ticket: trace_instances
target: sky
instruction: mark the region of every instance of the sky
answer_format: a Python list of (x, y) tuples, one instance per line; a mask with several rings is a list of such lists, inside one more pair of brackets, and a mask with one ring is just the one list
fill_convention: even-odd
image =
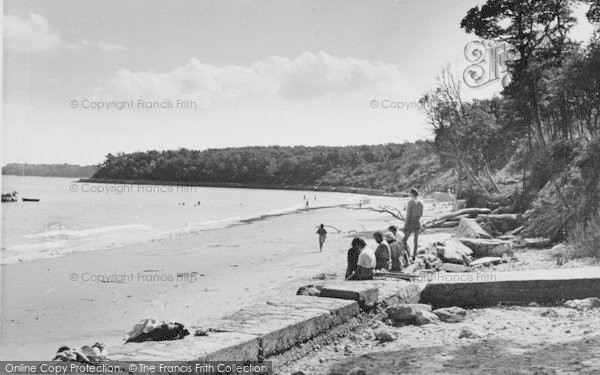
[[(465, 46), (478, 39), (459, 28), (460, 21), (469, 9), (484, 2), (476, 0), (337, 0), (123, 1), (119, 0), (59, 1), (4, 0), (3, 7), (3, 82), (2, 165), (12, 162), (99, 164), (108, 153), (185, 148), (198, 149), (260, 145), (343, 145), (395, 143), (431, 138), (431, 132), (418, 105), (419, 98), (435, 85), (436, 76), (444, 65), (451, 62), (459, 77), (467, 65)], [(482, 88), (465, 88), (466, 97), (488, 97), (502, 90), (498, 79)], [(592, 29), (588, 22), (580, 22), (575, 33), (584, 40)]]

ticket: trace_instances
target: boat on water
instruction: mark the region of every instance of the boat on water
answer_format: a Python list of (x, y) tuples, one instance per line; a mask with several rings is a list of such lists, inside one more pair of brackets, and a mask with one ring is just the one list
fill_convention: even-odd
[(17, 198), (18, 193), (15, 191), (11, 192), (13, 193), (9, 193), (3, 194), (1, 196), (1, 202), (17, 202), (18, 200), (18, 196)]
[(22, 200), (24, 202), (38, 202), (41, 200), (38, 198), (27, 198), (23, 197)]

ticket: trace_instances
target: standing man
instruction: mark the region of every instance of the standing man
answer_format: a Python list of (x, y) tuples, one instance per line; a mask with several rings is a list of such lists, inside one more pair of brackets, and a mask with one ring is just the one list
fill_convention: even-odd
[[(323, 225), (322, 223), (316, 233), (319, 235), (319, 244), (320, 250), (322, 253), (322, 249), (326, 239), (327, 233), (327, 232), (324, 227), (324, 223)], [(308, 206), (308, 202), (307, 200), (307, 204)]]
[(420, 220), (423, 214), (423, 204), (418, 198), (419, 192), (414, 188), (410, 188), (410, 199), (407, 205), (407, 209), (406, 214), (404, 230), (404, 237), (403, 242), (406, 247), (410, 253), (407, 242), (411, 234), (415, 235), (414, 236), (414, 248), (412, 254), (412, 261), (416, 260), (415, 259), (418, 247), (418, 236), (420, 228)]

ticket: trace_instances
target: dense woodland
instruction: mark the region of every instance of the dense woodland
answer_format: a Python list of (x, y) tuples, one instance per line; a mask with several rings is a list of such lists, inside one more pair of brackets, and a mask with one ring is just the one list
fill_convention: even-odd
[(511, 78), (501, 95), (491, 99), (467, 101), (463, 99), (457, 72), (450, 66), (444, 67), (439, 75), (437, 88), (423, 95), (420, 101), (434, 135), (434, 141), (413, 144), (341, 147), (257, 147), (199, 151), (185, 150), (109, 155), (93, 177), (103, 178), (184, 181), (247, 182), (277, 185), (292, 184), (366, 187), (392, 191), (442, 182), (455, 187), (472, 204), (494, 206), (506, 212), (522, 212), (529, 219), (524, 234), (559, 239), (569, 236), (575, 241), (592, 241), (596, 249), (600, 248), (598, 211), (600, 206), (600, 37), (598, 32), (585, 44), (569, 40), (569, 30), (574, 26), (573, 7), (581, 3), (590, 6), (586, 16), (596, 27), (600, 24), (600, 0), (488, 0), (486, 4), (469, 10), (459, 26), (467, 32), (487, 41), (507, 42), (517, 50), (519, 58), (507, 63)]
[(181, 149), (173, 151), (153, 151), (114, 155), (109, 154), (93, 178), (190, 182), (195, 183), (237, 183), (279, 186), (284, 185), (350, 187), (377, 189), (393, 192), (399, 190), (404, 190), (413, 185), (423, 186), (432, 180), (440, 171), (439, 159), (434, 150), (432, 142), (422, 141), (414, 143), (336, 147), (319, 146), (315, 147), (282, 147), (278, 146), (211, 149), (200, 151)]
[[(600, 253), (600, 235), (596, 229), (600, 228), (599, 208), (600, 196), (600, 38), (598, 28), (600, 24), (600, 0), (575, 1), (559, 0), (488, 0), (486, 5), (470, 9), (460, 24), (464, 30), (486, 40), (510, 43), (518, 52), (519, 58), (507, 63), (512, 79), (500, 96), (489, 100), (463, 101), (455, 74), (450, 67), (444, 68), (438, 79), (438, 87), (420, 99), (435, 134), (435, 147), (441, 159), (455, 170), (459, 181), (468, 181), (468, 189), (485, 196), (512, 194), (512, 203), (506, 210), (524, 212), (528, 220), (524, 234), (559, 239), (569, 236), (576, 242), (585, 237), (596, 245), (586, 247)], [(584, 45), (569, 39), (569, 30), (574, 26), (573, 7), (579, 4), (590, 6), (586, 16), (596, 28), (595, 35)], [(500, 169), (521, 173), (520, 183), (513, 193), (503, 190), (494, 180), (494, 172)]]
[(97, 169), (96, 165), (83, 166), (70, 164), (32, 164), (10, 163), (2, 168), (2, 175), (18, 175), (33, 176), (56, 177), (89, 177), (93, 175)]

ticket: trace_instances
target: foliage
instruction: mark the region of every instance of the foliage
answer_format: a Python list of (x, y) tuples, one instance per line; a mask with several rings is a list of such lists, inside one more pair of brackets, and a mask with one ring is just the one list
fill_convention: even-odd
[(19, 175), (34, 176), (57, 177), (91, 177), (95, 172), (98, 166), (92, 165), (84, 166), (68, 164), (30, 164), (10, 163), (2, 168), (2, 175)]
[(423, 186), (440, 171), (438, 158), (434, 153), (430, 142), (419, 141), (414, 143), (367, 146), (328, 147), (324, 146), (310, 147), (282, 147), (278, 146), (211, 149), (202, 151), (183, 149), (158, 152), (154, 151), (130, 153), (109, 154), (93, 177), (104, 179), (116, 179), (213, 183), (237, 183), (279, 186), (291, 185), (306, 186), (338, 186), (400, 191), (412, 186)]

